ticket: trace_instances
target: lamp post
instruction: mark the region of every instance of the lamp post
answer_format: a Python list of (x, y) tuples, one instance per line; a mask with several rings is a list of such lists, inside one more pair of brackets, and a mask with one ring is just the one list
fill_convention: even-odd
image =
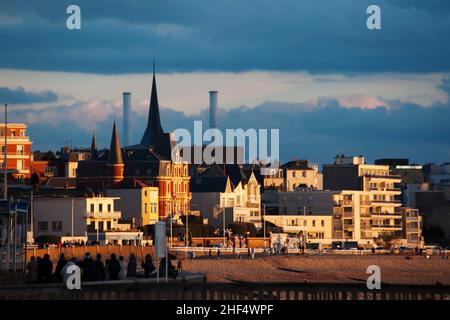
[(173, 247), (173, 214), (171, 210), (170, 215), (170, 247)]
[(189, 245), (189, 224), (188, 219), (189, 221), (189, 215), (187, 214), (185, 214), (186, 218), (186, 236), (185, 234), (186, 247), (190, 246)]
[(265, 213), (265, 204), (263, 204), (263, 231), (264, 243), (264, 247), (266, 247), (266, 228)]
[(4, 133), (4, 177), (3, 192), (3, 196), (4, 200), (7, 200), (7, 138), (8, 134), (7, 129), (7, 104), (5, 104), (5, 111), (4, 128), (5, 126)]

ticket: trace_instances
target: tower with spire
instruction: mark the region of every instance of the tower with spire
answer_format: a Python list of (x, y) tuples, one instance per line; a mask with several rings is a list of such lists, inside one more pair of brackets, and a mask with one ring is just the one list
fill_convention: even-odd
[[(159, 193), (158, 213), (162, 219), (172, 216), (189, 214), (191, 195), (189, 188), (190, 177), (187, 163), (172, 161), (172, 149), (176, 147), (176, 142), (170, 132), (164, 132), (161, 123), (158, 99), (155, 67), (153, 68), (152, 87), (151, 92), (147, 125), (139, 145), (126, 146), (123, 150), (119, 140), (118, 129), (114, 121), (109, 150), (99, 150), (97, 156), (93, 157), (88, 161), (80, 161), (78, 165), (77, 178), (77, 183), (99, 190), (103, 190), (116, 187), (122, 183), (130, 180), (137, 180), (149, 186), (158, 187)], [(97, 149), (95, 134), (92, 139), (91, 152)]]
[(90, 151), (91, 155), (91, 159), (97, 159), (98, 156), (97, 147), (95, 132), (93, 132), (91, 144)]
[(161, 123), (157, 89), (155, 62), (153, 65), (153, 73), (151, 94), (150, 99), (148, 119), (146, 128), (139, 144), (127, 147), (126, 150), (148, 150), (150, 149), (154, 151), (160, 156), (168, 160), (171, 160), (172, 149), (177, 145), (170, 133), (164, 132)]
[(110, 183), (117, 183), (121, 181), (124, 177), (124, 165), (122, 153), (122, 149), (120, 144), (118, 130), (114, 120), (112, 135), (108, 155), (107, 166), (106, 166), (108, 181)]

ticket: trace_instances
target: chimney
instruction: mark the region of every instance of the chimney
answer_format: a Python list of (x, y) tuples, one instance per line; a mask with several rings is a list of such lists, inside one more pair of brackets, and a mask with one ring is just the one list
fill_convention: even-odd
[(209, 128), (216, 128), (217, 126), (216, 120), (217, 106), (217, 99), (218, 91), (209, 91), (210, 103), (210, 117)]
[(130, 144), (130, 122), (131, 102), (131, 93), (129, 92), (123, 92), (123, 145), (125, 146), (129, 146)]

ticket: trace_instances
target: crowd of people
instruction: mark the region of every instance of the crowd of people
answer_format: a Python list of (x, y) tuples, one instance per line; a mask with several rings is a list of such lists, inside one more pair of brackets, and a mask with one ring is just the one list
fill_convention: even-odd
[[(68, 259), (61, 253), (53, 272), (53, 264), (48, 253), (41, 258), (32, 256), (27, 265), (27, 280), (31, 283), (37, 283), (66, 282), (68, 275), (67, 268), (72, 265), (76, 265), (80, 268), (81, 272), (82, 281), (97, 281), (120, 280), (131, 278), (143, 277), (148, 278), (155, 277), (157, 268), (155, 266), (151, 255), (147, 254), (141, 263), (143, 273), (138, 271), (138, 260), (135, 254), (131, 253), (126, 264), (123, 256), (118, 257), (113, 253), (103, 262), (101, 254), (97, 254), (94, 260), (90, 253), (86, 253), (83, 259), (72, 258)], [(180, 271), (181, 261), (180, 259), (177, 268), (173, 267), (170, 258), (167, 262), (168, 266), (168, 277), (175, 279)], [(159, 273), (160, 277), (165, 277), (166, 267), (166, 258), (162, 258), (160, 262)]]

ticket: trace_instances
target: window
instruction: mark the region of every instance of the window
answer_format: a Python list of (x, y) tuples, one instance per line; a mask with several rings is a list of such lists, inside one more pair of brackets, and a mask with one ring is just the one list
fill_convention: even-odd
[(321, 220), (321, 226), (324, 227), (325, 225), (325, 224), (324, 220)]
[(306, 171), (302, 171), (302, 175), (305, 179), (306, 177)]
[(24, 146), (22, 145), (17, 145), (17, 150), (16, 148), (17, 152), (17, 155), (23, 155), (24, 153)]
[(22, 160), (17, 160), (17, 170), (23, 170), (24, 165), (24, 161)]
[(52, 224), (52, 231), (54, 232), (58, 232), (62, 231), (62, 221), (53, 221)]
[(144, 213), (147, 214), (148, 212), (148, 207), (147, 203), (144, 203)]
[(38, 224), (38, 230), (41, 231), (48, 231), (48, 222), (46, 221), (39, 221)]
[(312, 226), (315, 227), (316, 225), (316, 221), (314, 220), (312, 220)]
[(95, 206), (96, 205), (92, 204), (90, 206), (90, 212), (95, 212)]
[(103, 212), (103, 204), (99, 204), (99, 212)]

